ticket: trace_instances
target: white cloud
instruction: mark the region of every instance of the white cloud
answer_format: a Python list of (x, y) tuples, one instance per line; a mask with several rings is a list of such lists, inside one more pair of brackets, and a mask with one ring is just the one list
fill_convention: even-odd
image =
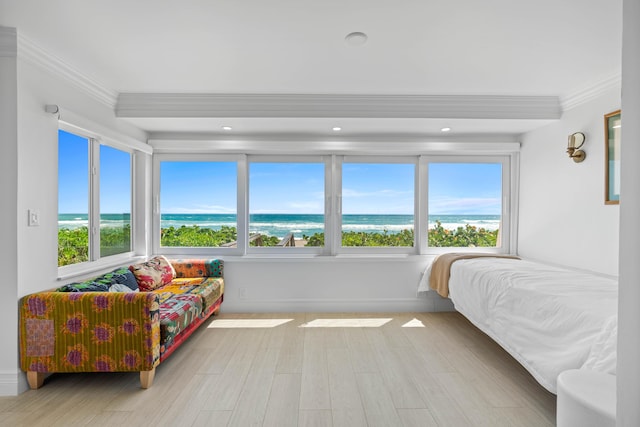
[(499, 214), (501, 206), (501, 198), (444, 198), (442, 199), (431, 199), (429, 205), (429, 209), (432, 214), (446, 213), (447, 214)]
[(235, 214), (237, 209), (218, 205), (198, 205), (190, 208), (181, 207), (167, 208), (162, 208), (163, 212), (179, 214)]

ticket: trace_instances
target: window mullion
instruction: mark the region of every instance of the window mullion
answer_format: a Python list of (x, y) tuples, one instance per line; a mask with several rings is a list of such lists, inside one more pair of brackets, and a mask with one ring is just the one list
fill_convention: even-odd
[(243, 155), (241, 160), (237, 161), (237, 248), (240, 249), (243, 255), (247, 253), (248, 247), (249, 226), (248, 205), (248, 186), (249, 182), (248, 177), (249, 172), (248, 167), (247, 155)]
[(89, 197), (89, 255), (91, 261), (97, 261), (100, 257), (100, 184), (99, 180), (100, 174), (100, 142), (96, 139), (90, 137), (89, 160), (89, 180), (90, 182)]
[(428, 247), (428, 206), (427, 202), (428, 198), (428, 163), (427, 156), (422, 155), (418, 157), (415, 186), (415, 196), (416, 200), (415, 205), (414, 223), (415, 235), (415, 244), (419, 254), (426, 254)]

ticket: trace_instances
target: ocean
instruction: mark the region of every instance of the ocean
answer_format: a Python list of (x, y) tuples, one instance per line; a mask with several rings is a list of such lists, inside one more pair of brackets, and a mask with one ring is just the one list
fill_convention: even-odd
[[(324, 215), (306, 214), (254, 214), (250, 217), (249, 232), (274, 236), (281, 237), (292, 231), (297, 237), (303, 234), (308, 236), (324, 231)], [(413, 228), (413, 215), (343, 215), (343, 231), (382, 232), (386, 230), (391, 233)], [(236, 227), (236, 215), (224, 214), (163, 214), (161, 218), (161, 228), (188, 226), (196, 225), (202, 228), (219, 229), (223, 226)], [(440, 221), (445, 229), (454, 229), (467, 224), (489, 230), (495, 230), (499, 228), (500, 222), (500, 215), (429, 215), (429, 228), (433, 228), (436, 221)], [(71, 229), (88, 225), (87, 214), (59, 214), (59, 228), (66, 228)], [(107, 214), (101, 216), (101, 227), (120, 227), (129, 222), (129, 214)]]

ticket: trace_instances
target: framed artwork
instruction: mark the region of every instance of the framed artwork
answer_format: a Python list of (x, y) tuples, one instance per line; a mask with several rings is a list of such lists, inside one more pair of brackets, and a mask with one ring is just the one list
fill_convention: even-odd
[(621, 109), (604, 115), (605, 141), (605, 204), (619, 204), (620, 190), (620, 154), (621, 132)]

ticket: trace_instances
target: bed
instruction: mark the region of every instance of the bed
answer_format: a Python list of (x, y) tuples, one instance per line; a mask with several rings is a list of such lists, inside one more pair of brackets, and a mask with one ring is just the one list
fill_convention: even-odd
[[(522, 364), (543, 387), (555, 394), (557, 376), (564, 370), (584, 368), (615, 374), (616, 353), (618, 292), (617, 279), (521, 259), (498, 258), (486, 255), (478, 258), (460, 259), (451, 263), (447, 292), (457, 310), (476, 326), (493, 339)], [(438, 259), (426, 269), (418, 291), (427, 291), (432, 269), (437, 268)]]

